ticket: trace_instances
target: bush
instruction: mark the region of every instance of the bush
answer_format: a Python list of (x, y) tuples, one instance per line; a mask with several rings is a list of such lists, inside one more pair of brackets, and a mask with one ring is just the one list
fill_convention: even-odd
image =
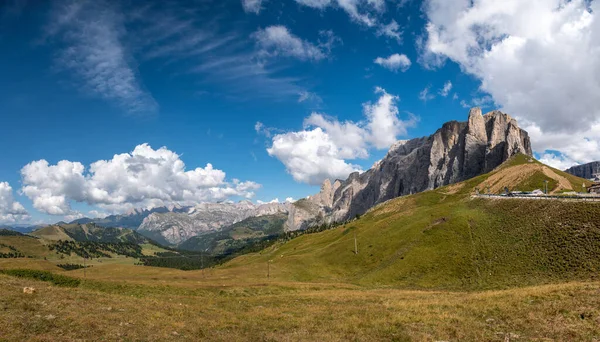
[(57, 266), (67, 271), (80, 269), (85, 268), (90, 266), (86, 266), (78, 264), (73, 264), (67, 263), (65, 264), (57, 264)]
[(0, 270), (0, 273), (5, 274), (11, 276), (22, 278), (27, 278), (36, 280), (49, 282), (55, 285), (65, 287), (77, 287), (81, 284), (79, 279), (61, 275), (54, 274), (50, 272), (46, 271), (33, 270), (27, 269), (12, 269), (10, 270)]

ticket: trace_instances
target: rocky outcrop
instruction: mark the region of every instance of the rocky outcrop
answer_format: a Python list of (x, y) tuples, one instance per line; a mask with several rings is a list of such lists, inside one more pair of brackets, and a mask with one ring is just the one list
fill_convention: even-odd
[(249, 201), (242, 201), (238, 203), (202, 203), (194, 207), (188, 208), (187, 212), (172, 212), (153, 213), (145, 218), (137, 230), (138, 232), (161, 242), (176, 245), (192, 237), (200, 235), (207, 232), (217, 231), (224, 227), (229, 226), (250, 217), (254, 217), (268, 215), (274, 215), (280, 213), (287, 213), (291, 204), (287, 203), (268, 203), (260, 205), (256, 205)]
[(396, 197), (432, 189), (471, 178), (490, 171), (514, 155), (520, 153), (532, 156), (530, 140), (527, 132), (519, 128), (516, 120), (498, 110), (483, 115), (479, 108), (472, 108), (467, 122), (453, 121), (446, 123), (431, 136), (409, 140), (399, 141), (392, 146), (386, 156), (367, 171), (362, 173), (353, 173), (344, 181), (336, 180), (332, 185), (328, 179), (324, 184), (319, 194), (294, 203), (287, 224), (287, 230), (297, 230), (312, 225), (346, 220), (364, 213), (376, 204)]
[(596, 161), (590, 163), (574, 166), (564, 171), (581, 178), (590, 179), (595, 179), (596, 177), (600, 177), (600, 161)]

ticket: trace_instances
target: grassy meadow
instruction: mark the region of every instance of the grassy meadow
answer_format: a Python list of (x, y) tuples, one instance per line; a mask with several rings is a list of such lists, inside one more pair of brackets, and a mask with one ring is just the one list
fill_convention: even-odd
[[(517, 199), (492, 200), (472, 197), (475, 188), (500, 188), (512, 183), (523, 190), (541, 188), (543, 180), (550, 180), (550, 191), (560, 192), (582, 188), (584, 181), (518, 156), (493, 172), (458, 184), (392, 200), (377, 206), (359, 219), (331, 229), (279, 242), (259, 252), (242, 255), (222, 265), (202, 270), (188, 271), (134, 265), (135, 258), (96, 263), (92, 268), (66, 271), (55, 265), (63, 260), (44, 248), (44, 240), (18, 236), (1, 236), (0, 243), (11, 245), (33, 258), (0, 259), (0, 271), (18, 269), (41, 270), (82, 280), (77, 287), (56, 286), (51, 282), (0, 274), (0, 341), (142, 340), (245, 341), (600, 341), (600, 203)], [(144, 245), (144, 252), (150, 254), (159, 251), (156, 246)], [(36, 288), (35, 294), (23, 294), (26, 285)]]

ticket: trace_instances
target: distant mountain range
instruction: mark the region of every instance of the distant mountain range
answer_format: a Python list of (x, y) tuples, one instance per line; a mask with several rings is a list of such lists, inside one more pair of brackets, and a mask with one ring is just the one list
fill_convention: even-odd
[(273, 215), (267, 215), (255, 217), (250, 217), (216, 231), (210, 231), (191, 238), (178, 245), (179, 249), (194, 251), (201, 251), (219, 255), (228, 255), (233, 254), (256, 242), (263, 241), (271, 238), (275, 238), (284, 233), (284, 226), (288, 216), (285, 212)]
[[(254, 232), (261, 232), (260, 222), (270, 226), (271, 220), (245, 220), (269, 216), (286, 217), (283, 231), (294, 231), (325, 223), (346, 221), (364, 213), (379, 203), (401, 196), (433, 189), (465, 180), (491, 171), (513, 156), (519, 154), (533, 156), (528, 133), (520, 128), (515, 120), (507, 114), (495, 110), (484, 115), (479, 108), (472, 108), (466, 122), (453, 121), (446, 123), (431, 136), (404, 141), (399, 141), (392, 146), (385, 157), (364, 173), (353, 172), (346, 180), (325, 181), (319, 193), (293, 203), (278, 203), (256, 204), (249, 201), (217, 203), (203, 203), (193, 206), (176, 206), (134, 210), (126, 214), (109, 216), (99, 219), (82, 218), (69, 223), (83, 227), (108, 227), (129, 229), (164, 245), (175, 246), (180, 245), (193, 250), (206, 248), (215, 249), (211, 244), (241, 227), (231, 228), (239, 222)], [(229, 237), (225, 239), (230, 243), (236, 238)], [(20, 229), (26, 233), (30, 227)], [(70, 224), (60, 223), (59, 228)]]
[(46, 226), (46, 224), (36, 225), (28, 225), (19, 224), (15, 225), (0, 225), (0, 229), (3, 229), (10, 230), (26, 234), (34, 231), (38, 229)]
[(125, 242), (129, 243), (138, 244), (151, 243), (150, 239), (140, 234), (133, 230), (125, 228), (110, 228), (99, 226), (93, 223), (80, 224), (78, 223), (69, 223), (71, 224), (51, 225), (38, 229), (28, 235), (49, 240), (77, 241), (81, 242), (88, 241), (92, 242), (113, 243)]
[(135, 209), (125, 214), (115, 215), (111, 215), (104, 218), (97, 218), (93, 219), (87, 218), (81, 218), (73, 221), (70, 223), (78, 223), (82, 224), (89, 223), (94, 223), (101, 226), (110, 227), (119, 227), (133, 229), (137, 229), (142, 224), (143, 220), (151, 214), (156, 213), (185, 212), (189, 211), (192, 207), (173, 206), (171, 207), (158, 207), (150, 209)]

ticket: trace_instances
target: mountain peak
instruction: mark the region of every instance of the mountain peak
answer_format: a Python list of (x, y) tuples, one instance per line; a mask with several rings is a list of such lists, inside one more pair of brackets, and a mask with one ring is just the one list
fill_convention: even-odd
[(326, 222), (346, 220), (365, 212), (377, 204), (396, 197), (415, 193), (462, 181), (490, 171), (511, 157), (519, 153), (531, 156), (532, 152), (528, 133), (518, 127), (517, 122), (508, 115), (498, 111), (492, 111), (483, 115), (479, 107), (470, 109), (467, 122), (450, 121), (446, 123), (432, 135), (427, 137), (398, 141), (392, 145), (386, 156), (369, 170), (363, 173), (353, 172), (333, 190), (330, 183), (325, 182), (320, 193), (307, 199), (308, 203), (304, 208), (310, 208), (310, 213), (297, 206), (290, 215), (297, 215), (288, 220), (288, 229), (293, 230), (302, 229), (310, 225), (323, 223), (317, 221), (322, 219)]

